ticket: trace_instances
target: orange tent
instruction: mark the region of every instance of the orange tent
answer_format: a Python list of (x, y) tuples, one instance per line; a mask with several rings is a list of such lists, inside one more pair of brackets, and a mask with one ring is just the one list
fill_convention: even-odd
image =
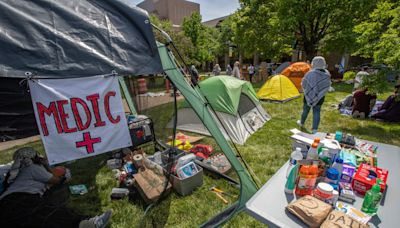
[(305, 62), (298, 62), (294, 63), (289, 66), (282, 71), (281, 74), (284, 75), (290, 79), (299, 91), (302, 91), (301, 83), (302, 79), (306, 73), (310, 70), (311, 70), (311, 65)]

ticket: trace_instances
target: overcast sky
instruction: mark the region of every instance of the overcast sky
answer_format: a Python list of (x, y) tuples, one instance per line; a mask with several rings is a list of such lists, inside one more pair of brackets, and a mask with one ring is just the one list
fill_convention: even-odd
[[(191, 2), (195, 2), (200, 4), (200, 12), (202, 16), (203, 21), (207, 21), (213, 19), (231, 14), (232, 13), (237, 9), (239, 8), (239, 0), (190, 0)], [(132, 0), (136, 5), (144, 0)]]

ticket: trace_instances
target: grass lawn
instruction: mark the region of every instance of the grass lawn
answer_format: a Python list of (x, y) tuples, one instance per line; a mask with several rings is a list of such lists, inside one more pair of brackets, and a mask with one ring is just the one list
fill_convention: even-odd
[[(134, 200), (111, 201), (109, 196), (112, 188), (117, 186), (117, 181), (113, 179), (112, 173), (104, 164), (109, 155), (103, 155), (81, 160), (66, 165), (71, 168), (73, 176), (72, 184), (87, 184), (91, 190), (87, 195), (72, 197), (70, 206), (79, 212), (94, 215), (108, 208), (112, 208), (113, 212), (111, 227), (160, 227), (164, 226), (171, 227), (196, 227), (227, 207), (212, 193), (207, 190), (215, 185), (225, 190), (238, 193), (238, 191), (224, 181), (205, 176), (204, 185), (190, 196), (182, 197), (173, 193), (159, 204), (149, 210), (146, 215), (144, 205), (138, 201)], [(291, 152), (290, 129), (297, 127), (296, 122), (299, 118), (302, 107), (302, 97), (284, 104), (263, 103), (264, 107), (273, 118), (248, 140), (245, 146), (238, 146), (243, 156), (259, 179), (264, 183), (286, 162)], [(351, 92), (352, 86), (341, 84), (334, 84), (336, 91), (327, 95), (322, 110), (320, 130), (327, 132), (334, 132), (338, 130), (352, 134), (360, 138), (400, 146), (400, 125), (379, 122), (368, 120), (356, 120), (349, 117), (340, 115), (332, 105), (337, 105), (341, 99)], [(163, 128), (173, 115), (172, 103), (146, 110), (144, 114), (152, 117), (155, 123), (157, 137), (161, 139), (166, 138), (173, 131)], [(262, 224), (246, 214), (242, 213), (229, 221), (226, 226), (233, 227), (262, 227)], [(10, 162), (12, 153), (16, 148), (1, 152), (0, 163)], [(29, 145), (43, 152), (41, 141)], [(212, 139), (206, 138), (202, 143), (216, 145)], [(311, 115), (305, 123), (309, 130), (311, 127)], [(384, 100), (390, 92), (378, 96), (380, 100)], [(256, 89), (261, 86), (257, 83)], [(235, 199), (230, 199), (231, 203)]]

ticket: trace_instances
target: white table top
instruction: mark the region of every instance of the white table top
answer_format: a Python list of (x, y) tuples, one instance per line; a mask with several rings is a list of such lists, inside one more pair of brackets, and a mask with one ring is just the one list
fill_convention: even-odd
[[(286, 171), (288, 166), (288, 162), (277, 171), (277, 173), (246, 203), (246, 212), (260, 221), (272, 227), (308, 227), (307, 225), (286, 210), (284, 209), (291, 201), (295, 200), (295, 196), (284, 193), (284, 188), (286, 181)], [(379, 227), (400, 227), (400, 147), (373, 142), (370, 143), (378, 146), (378, 167), (388, 169), (389, 173), (387, 181), (387, 188), (380, 205), (377, 215), (370, 220), (369, 225)], [(356, 196), (356, 200), (353, 206), (360, 210), (363, 201), (362, 197)]]

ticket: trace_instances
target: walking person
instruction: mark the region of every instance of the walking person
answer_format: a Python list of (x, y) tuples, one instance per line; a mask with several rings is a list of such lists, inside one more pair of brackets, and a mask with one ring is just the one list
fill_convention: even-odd
[(365, 65), (364, 68), (363, 66), (359, 72), (358, 71), (354, 80), (354, 90), (360, 89), (360, 87), (363, 81), (364, 77), (368, 77), (369, 75), (368, 70), (367, 72), (368, 68)]
[(232, 72), (232, 68), (230, 64), (227, 64), (226, 69), (226, 75), (231, 76)]
[(234, 64), (233, 72), (232, 73), (235, 78), (241, 79), (241, 75), (239, 66), (240, 66), (239, 60), (238, 62), (237, 60)]
[(253, 65), (251, 63), (250, 66), (248, 68), (249, 78), (251, 83), (252, 83), (252, 79), (254, 75), (255, 71), (255, 69)]
[(199, 78), (199, 74), (195, 66), (193, 65), (192, 64), (190, 69), (191, 73), (191, 80), (194, 85), (197, 85)]
[(330, 73), (326, 69), (326, 63), (325, 59), (321, 56), (317, 56), (313, 58), (311, 65), (312, 65), (312, 70), (307, 73), (302, 80), (301, 84), (303, 89), (304, 94), (303, 105), (303, 110), (301, 115), (301, 119), (296, 122), (300, 127), (304, 127), (304, 124), (307, 118), (309, 112), (312, 107), (313, 111), (312, 132), (314, 134), (318, 131), (318, 127), (320, 122), (320, 117), (321, 107), (325, 99), (325, 95), (328, 91), (331, 85), (330, 77)]
[(215, 64), (213, 68), (213, 72), (214, 76), (216, 76), (220, 75), (221, 71), (221, 69), (219, 65), (220, 64)]

